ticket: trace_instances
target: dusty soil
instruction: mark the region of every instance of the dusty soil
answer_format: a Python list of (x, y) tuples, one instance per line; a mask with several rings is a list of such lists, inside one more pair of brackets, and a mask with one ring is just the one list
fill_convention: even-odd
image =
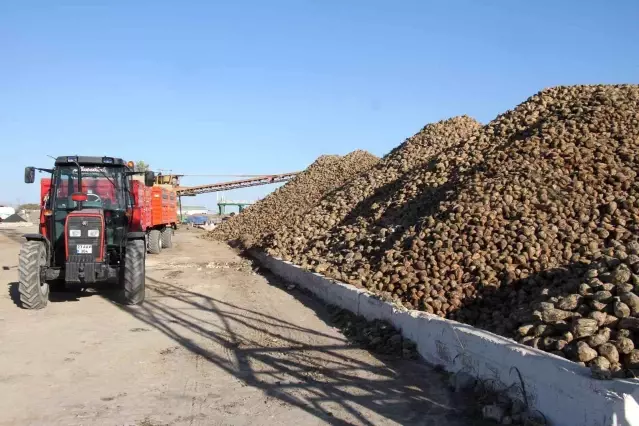
[(308, 425), (331, 424), (384, 425), (388, 424), (453, 426), (472, 424), (446, 387), (446, 377), (416, 361), (381, 359), (349, 343), (327, 320), (328, 315), (323, 304), (268, 276), (259, 275), (224, 244), (198, 238), (202, 231), (178, 230), (173, 248), (147, 258), (147, 302), (138, 308), (117, 305), (110, 290), (90, 291), (70, 290), (52, 295), (50, 304), (42, 311), (26, 311), (17, 306), (17, 263), (21, 233), (35, 231), (23, 228), (15, 230), (0, 229), (0, 281), (6, 286), (0, 297), (0, 425)]

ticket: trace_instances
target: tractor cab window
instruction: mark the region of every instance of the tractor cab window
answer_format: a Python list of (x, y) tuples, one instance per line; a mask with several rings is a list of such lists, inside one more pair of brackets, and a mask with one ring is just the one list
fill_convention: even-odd
[(82, 182), (82, 188), (78, 188), (78, 173), (77, 166), (57, 166), (55, 174), (55, 201), (57, 209), (70, 210), (77, 208), (77, 202), (72, 200), (72, 194), (80, 192), (87, 194), (87, 201), (83, 202), (83, 208), (97, 208), (106, 210), (125, 211), (127, 207), (126, 203), (125, 176), (123, 168), (95, 166), (81, 166)]

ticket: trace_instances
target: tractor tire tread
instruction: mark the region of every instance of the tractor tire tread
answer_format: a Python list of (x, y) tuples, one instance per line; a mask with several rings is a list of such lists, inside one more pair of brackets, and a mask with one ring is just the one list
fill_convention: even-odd
[(158, 254), (162, 251), (161, 236), (161, 231), (154, 229), (149, 231), (148, 238), (148, 252), (152, 254)]
[(123, 303), (127, 305), (139, 305), (145, 300), (145, 249), (143, 240), (132, 240), (127, 243), (123, 268), (122, 278), (123, 296)]
[(163, 248), (171, 248), (172, 246), (173, 229), (170, 227), (165, 227), (161, 232), (162, 249)]
[(19, 267), (18, 265), (19, 281), (18, 288), (21, 306), (25, 309), (35, 310), (44, 308), (48, 302), (48, 292), (44, 295), (41, 290), (40, 273), (40, 261), (41, 251), (46, 251), (46, 247), (41, 242), (35, 241), (28, 241), (22, 244), (19, 256)]

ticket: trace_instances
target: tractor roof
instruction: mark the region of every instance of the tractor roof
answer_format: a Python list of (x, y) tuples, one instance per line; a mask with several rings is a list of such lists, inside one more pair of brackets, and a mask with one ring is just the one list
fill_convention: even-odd
[(109, 157), (87, 156), (79, 156), (75, 155), (73, 156), (61, 156), (57, 157), (55, 161), (55, 165), (65, 165), (78, 163), (82, 165), (104, 165), (125, 166), (126, 162), (119, 158)]

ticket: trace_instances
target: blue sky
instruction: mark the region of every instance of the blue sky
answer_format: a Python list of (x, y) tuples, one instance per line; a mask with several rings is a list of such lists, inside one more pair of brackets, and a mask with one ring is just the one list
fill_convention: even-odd
[[(108, 155), (149, 162), (154, 167), (190, 174), (252, 174), (286, 172), (304, 168), (321, 154), (342, 154), (362, 148), (381, 156), (427, 123), (466, 113), (485, 123), (545, 87), (563, 84), (606, 83), (639, 83), (639, 1), (499, 1), (495, 0), (405, 1), (350, 0), (188, 1), (113, 0), (105, 1), (4, 1), (0, 2), (0, 178), (0, 202), (36, 201), (39, 188), (22, 183), (24, 165), (49, 166), (52, 160), (45, 156), (73, 154)], [(226, 194), (226, 198), (253, 199), (273, 188), (261, 187)], [(183, 183), (191, 186), (228, 178), (186, 177)], [(215, 206), (214, 194), (194, 198), (191, 203)]]

